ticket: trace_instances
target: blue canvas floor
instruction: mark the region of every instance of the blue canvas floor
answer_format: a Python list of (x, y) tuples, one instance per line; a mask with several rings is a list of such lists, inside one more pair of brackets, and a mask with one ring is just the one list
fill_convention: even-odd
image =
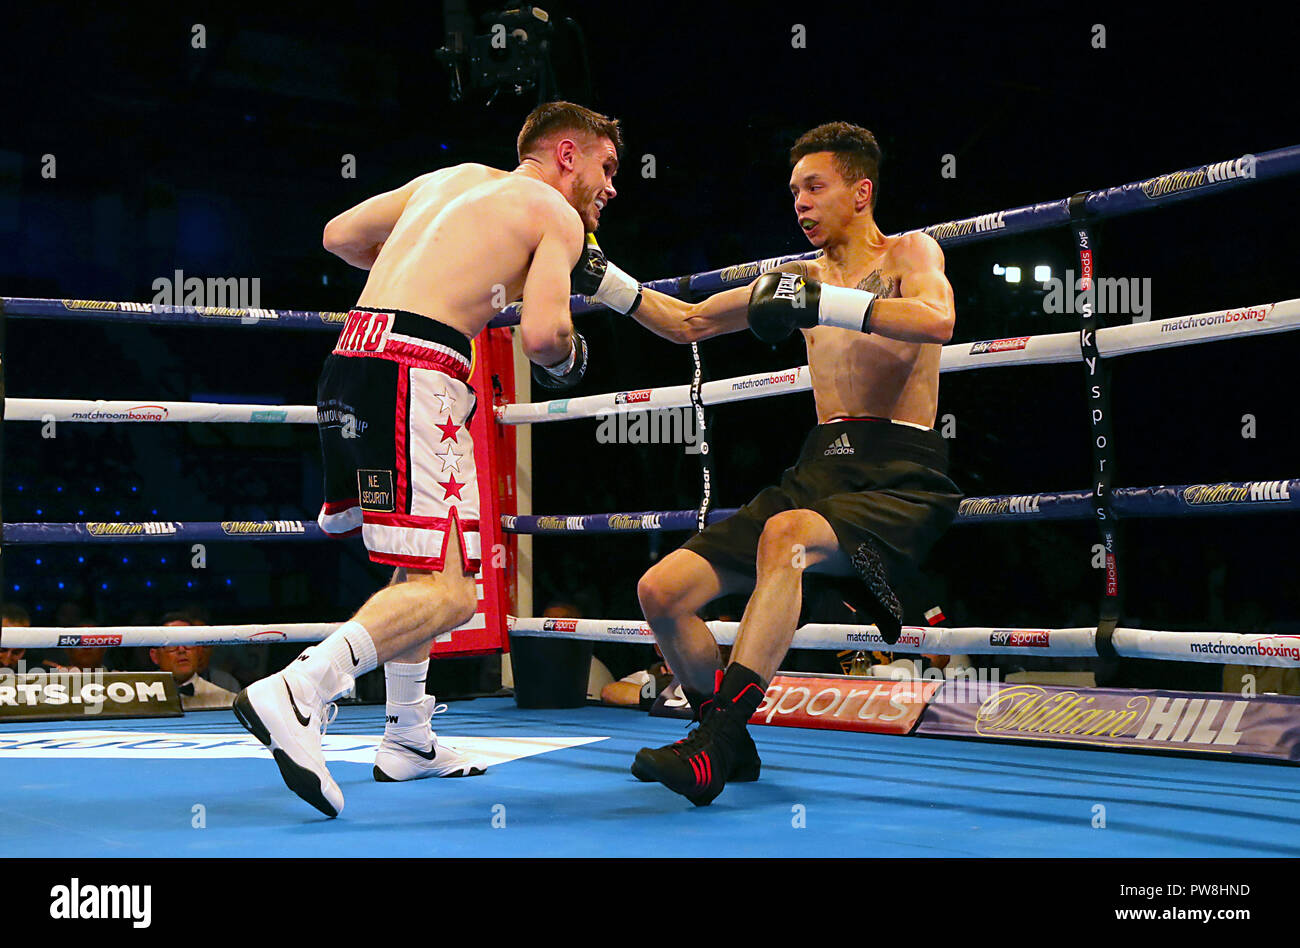
[(1300, 856), (1300, 769), (1212, 760), (771, 727), (752, 728), (764, 763), (762, 781), (731, 786), (709, 807), (697, 808), (656, 784), (641, 784), (627, 770), (638, 747), (664, 744), (685, 735), (685, 723), (618, 709), (519, 711), (509, 698), (458, 702), (436, 720), (440, 736), (453, 745), (505, 759), (477, 778), (378, 785), (370, 778), (373, 746), (382, 729), (382, 707), (344, 707), (330, 730), (331, 768), (347, 799), (339, 819), (327, 820), (286, 790), (268, 754), (239, 728), (230, 712), (194, 713), (179, 719), (0, 725), (0, 852), (7, 857), (163, 856), (668, 857), (698, 856), (877, 857), (1155, 857)]

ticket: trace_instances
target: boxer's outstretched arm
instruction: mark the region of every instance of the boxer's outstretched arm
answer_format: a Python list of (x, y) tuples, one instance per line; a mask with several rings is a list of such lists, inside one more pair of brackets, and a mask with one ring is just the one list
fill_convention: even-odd
[[(752, 284), (719, 292), (697, 303), (692, 304), (644, 287), (642, 303), (632, 314), (635, 319), (652, 332), (673, 342), (689, 343), (748, 329), (747, 311)], [(798, 261), (775, 268), (779, 271), (804, 271), (802, 262)]]
[(366, 270), (372, 267), (382, 246), (389, 236), (413, 192), (433, 175), (427, 174), (415, 179), (400, 188), (374, 196), (333, 218), (325, 227), (322, 241), (324, 248), (354, 266)]
[(746, 314), (749, 297), (749, 287), (741, 287), (720, 292), (694, 305), (644, 287), (642, 301), (633, 314), (633, 318), (654, 333), (673, 342), (688, 343), (747, 328)]
[(573, 347), (573, 326), (570, 311), (570, 274), (581, 253), (585, 237), (583, 225), (578, 215), (565, 205), (562, 209), (550, 209), (551, 219), (545, 222), (543, 234), (530, 264), (523, 291), (520, 326), (521, 339), (525, 356), (536, 365), (551, 366), (568, 358)]

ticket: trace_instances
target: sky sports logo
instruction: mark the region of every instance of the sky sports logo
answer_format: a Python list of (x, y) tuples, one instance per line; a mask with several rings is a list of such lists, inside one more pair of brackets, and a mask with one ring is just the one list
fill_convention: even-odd
[(989, 644), (993, 646), (1010, 647), (1050, 647), (1050, 632), (1046, 630), (994, 630), (990, 635)]
[(58, 647), (111, 647), (120, 646), (122, 642), (122, 635), (60, 635), (57, 641)]
[(987, 341), (971, 343), (970, 355), (1020, 350), (1025, 349), (1031, 337), (1023, 336)]
[(652, 394), (652, 390), (636, 390), (638, 391), (623, 392), (617, 393), (615, 397), (615, 404), (633, 404), (646, 402), (650, 401)]

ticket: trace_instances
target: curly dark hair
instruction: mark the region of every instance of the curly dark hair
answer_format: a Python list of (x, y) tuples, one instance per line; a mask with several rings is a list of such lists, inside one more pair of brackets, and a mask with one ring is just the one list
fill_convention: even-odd
[(867, 129), (845, 122), (830, 122), (818, 126), (804, 133), (795, 143), (790, 152), (791, 167), (807, 154), (830, 151), (834, 156), (834, 165), (846, 182), (852, 184), (865, 178), (871, 181), (872, 187), (871, 205), (875, 207), (878, 191), (879, 168), (882, 161), (882, 153), (874, 135)]

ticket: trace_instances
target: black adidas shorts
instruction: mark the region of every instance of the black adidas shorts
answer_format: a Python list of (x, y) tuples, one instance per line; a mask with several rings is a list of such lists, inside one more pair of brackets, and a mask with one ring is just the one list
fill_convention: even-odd
[(778, 485), (765, 489), (731, 517), (711, 525), (682, 545), (718, 567), (755, 577), (757, 547), (765, 522), (775, 514), (794, 509), (810, 509), (822, 515), (832, 526), (840, 548), (852, 560), (866, 544), (878, 554), (889, 577), (918, 565), (955, 518), (962, 493), (947, 475), (948, 453), (946, 441), (932, 429), (920, 429), (884, 419), (847, 419), (816, 426), (805, 440), (798, 462), (784, 472)]

